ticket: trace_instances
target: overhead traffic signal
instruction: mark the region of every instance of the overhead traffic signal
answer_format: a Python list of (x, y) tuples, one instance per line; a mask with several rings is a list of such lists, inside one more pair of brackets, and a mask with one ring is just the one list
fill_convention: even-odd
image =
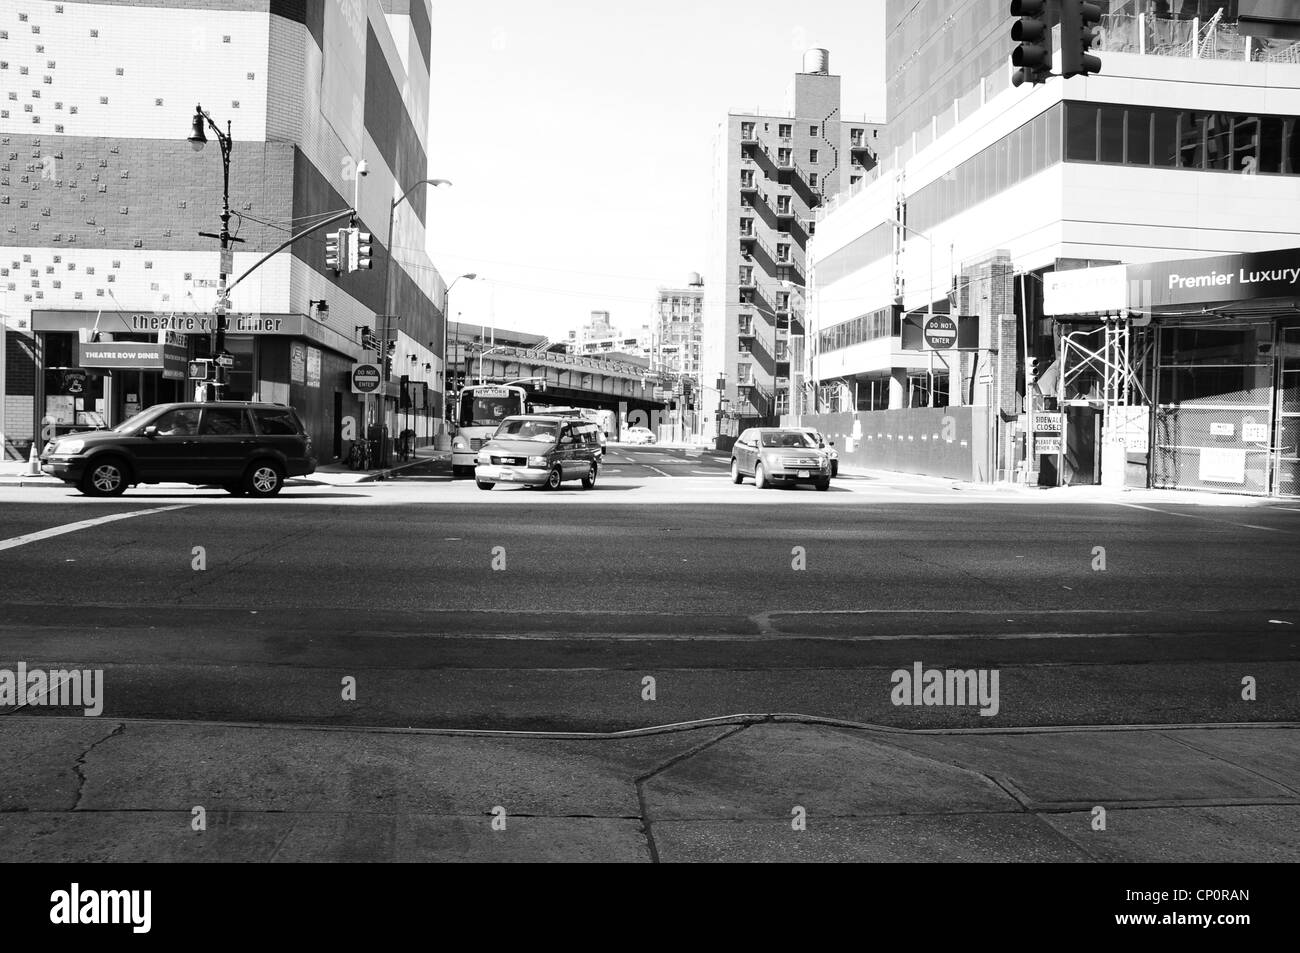
[(347, 230), (336, 231), (326, 234), (325, 261), (326, 267), (334, 271), (336, 276), (342, 273), (347, 265)]
[(1051, 74), (1051, 46), (1050, 33), (1046, 21), (1046, 0), (1011, 0), (1010, 14), (1019, 18), (1012, 26), (1010, 38), (1018, 44), (1012, 53), (1012, 65), (1017, 67), (1012, 77), (1012, 85), (1017, 87), (1025, 83), (1038, 84), (1044, 83)]
[(348, 246), (348, 272), (372, 269), (372, 234), (368, 232), (362, 232), (356, 227), (349, 229)]
[(1099, 4), (1082, 0), (1062, 0), (1061, 23), (1061, 75), (1067, 77), (1100, 73), (1102, 64), (1100, 58), (1089, 53), (1098, 40), (1101, 11)]
[(1038, 359), (1035, 357), (1028, 357), (1026, 363), (1026, 381), (1028, 386), (1032, 387), (1033, 383), (1038, 379), (1039, 373)]

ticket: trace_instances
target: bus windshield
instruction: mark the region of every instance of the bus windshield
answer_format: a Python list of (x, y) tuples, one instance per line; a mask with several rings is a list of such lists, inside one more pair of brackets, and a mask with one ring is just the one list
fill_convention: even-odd
[(462, 395), (458, 424), (463, 427), (496, 427), (508, 416), (520, 414), (523, 410), (523, 399), (521, 394), (514, 393), (486, 395), (467, 392)]

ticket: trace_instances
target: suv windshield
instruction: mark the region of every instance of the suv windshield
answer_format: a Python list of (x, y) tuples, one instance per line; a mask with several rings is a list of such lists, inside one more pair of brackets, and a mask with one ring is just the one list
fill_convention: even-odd
[(500, 426), (494, 435), (495, 438), (505, 438), (517, 440), (533, 440), (541, 442), (554, 442), (558, 434), (558, 424), (554, 422), (520, 419), (507, 419)]
[(810, 435), (800, 431), (776, 431), (762, 433), (762, 446), (766, 448), (815, 448), (817, 444)]

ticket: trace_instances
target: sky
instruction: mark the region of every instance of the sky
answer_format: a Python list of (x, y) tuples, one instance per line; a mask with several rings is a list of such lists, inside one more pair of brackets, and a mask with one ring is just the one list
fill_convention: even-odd
[(428, 253), (446, 280), (474, 271), (480, 280), (458, 282), (448, 303), (451, 319), (537, 333), (559, 340), (588, 321), (591, 310), (608, 310), (613, 325), (629, 335), (650, 322), (657, 286), (683, 286), (691, 272), (706, 274), (715, 130), (729, 109), (785, 111), (786, 89), (809, 47), (829, 49), (831, 72), (841, 76), (844, 115), (884, 119), (884, 0), (658, 0), (654, 4), (630, 0), (434, 0), (428, 174), (454, 182), (429, 194)]

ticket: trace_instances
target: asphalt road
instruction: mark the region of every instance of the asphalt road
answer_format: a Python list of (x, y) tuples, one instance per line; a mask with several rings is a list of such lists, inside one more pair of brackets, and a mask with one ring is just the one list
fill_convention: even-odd
[[(203, 490), (152, 488), (109, 502), (90, 502), (62, 489), (25, 489), (0, 496), (0, 666), (104, 668), (107, 716), (333, 724), (608, 731), (744, 712), (792, 712), (903, 727), (1300, 721), (1300, 599), (1295, 588), (1300, 512), (1287, 508), (1022, 504), (906, 493), (767, 491), (729, 485), (722, 462), (672, 451), (627, 448), (624, 479), (677, 502), (630, 503), (611, 473), (595, 492), (481, 491), (431, 470), (383, 487), (299, 487), (275, 502), (241, 501)], [(1000, 696), (997, 714), (981, 716), (975, 706), (895, 705), (891, 673), (922, 667), (997, 670)], [(78, 521), (125, 513), (142, 514), (4, 548), (6, 540)], [(648, 472), (711, 468), (696, 480)], [(1241, 699), (1245, 677), (1256, 680), (1257, 700)], [(340, 697), (347, 677), (356, 679), (356, 701)]]

